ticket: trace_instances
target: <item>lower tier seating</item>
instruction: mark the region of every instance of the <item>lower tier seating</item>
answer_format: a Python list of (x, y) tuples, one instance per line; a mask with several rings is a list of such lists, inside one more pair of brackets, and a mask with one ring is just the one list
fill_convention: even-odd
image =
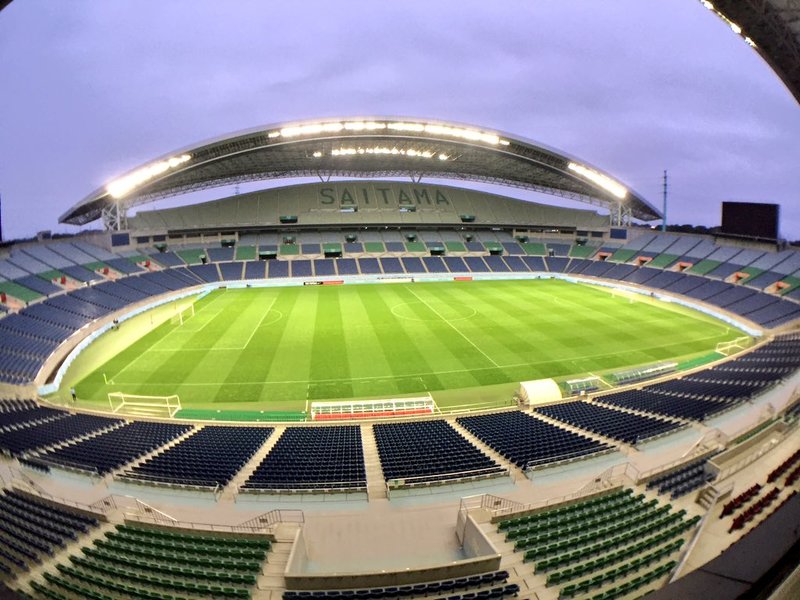
[(613, 446), (581, 435), (551, 424), (518, 411), (459, 418), (458, 422), (479, 439), (520, 468), (534, 467), (562, 461), (584, 458), (590, 455), (611, 450)]
[(534, 411), (579, 428), (633, 445), (650, 438), (661, 435), (683, 427), (683, 425), (673, 421), (624, 412), (581, 401), (575, 401), (539, 408)]
[(43, 454), (39, 459), (45, 462), (85, 470), (91, 470), (101, 475), (108, 473), (152, 451), (191, 430), (193, 426), (186, 424), (178, 424), (137, 421), (77, 443), (69, 444)]
[(125, 478), (179, 485), (210, 487), (224, 487), (251, 458), (273, 432), (274, 428), (268, 427), (207, 426), (174, 446), (136, 466), (125, 474)]
[(415, 482), (441, 481), (474, 477), (484, 477), (502, 473), (504, 469), (461, 436), (443, 420), (431, 421), (383, 424), (377, 424), (373, 428), (385, 481), (412, 479)]
[(362, 490), (366, 488), (366, 479), (360, 426), (333, 426), (329, 427), (288, 427), (272, 449), (258, 466), (242, 488), (246, 490), (327, 490), (333, 491)]

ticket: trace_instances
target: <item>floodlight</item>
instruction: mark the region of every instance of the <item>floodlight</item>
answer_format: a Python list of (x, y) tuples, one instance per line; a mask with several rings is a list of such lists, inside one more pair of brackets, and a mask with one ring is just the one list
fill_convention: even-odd
[(106, 191), (115, 199), (121, 198), (140, 185), (169, 170), (178, 167), (191, 159), (191, 155), (187, 154), (182, 154), (184, 155), (172, 157), (153, 163), (135, 171), (112, 182), (106, 186)]
[(606, 175), (588, 167), (572, 162), (568, 163), (568, 169), (575, 172), (594, 183), (603, 189), (609, 192), (616, 197), (623, 200), (627, 195), (627, 189), (623, 186)]

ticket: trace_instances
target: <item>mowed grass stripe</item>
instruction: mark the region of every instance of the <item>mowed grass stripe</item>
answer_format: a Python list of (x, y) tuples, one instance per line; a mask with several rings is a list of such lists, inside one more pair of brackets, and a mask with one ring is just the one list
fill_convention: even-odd
[[(104, 401), (109, 390), (146, 394), (180, 393), (185, 406), (213, 403), (258, 403), (283, 409), (302, 408), (307, 398), (382, 397), (614, 369), (709, 351), (716, 342), (742, 334), (708, 317), (683, 308), (644, 299), (633, 301), (598, 288), (551, 280), (316, 287), (255, 288), (215, 292), (196, 303), (195, 315), (181, 327), (166, 322), (79, 382), (79, 396)], [(102, 372), (119, 374), (114, 386), (103, 385)]]
[[(255, 313), (252, 317), (257, 320), (245, 341), (244, 349), (236, 352), (235, 368), (230, 369), (223, 384), (219, 386), (212, 399), (215, 403), (226, 402), (256, 402), (264, 400), (264, 386), (272, 360), (279, 347), (288, 320), (284, 316), (284, 311), (289, 312), (292, 302), (287, 292), (288, 288), (274, 288), (269, 290), (272, 294), (255, 294), (256, 302), (250, 307)], [(246, 386), (234, 385), (242, 382), (253, 382)]]
[[(389, 391), (400, 394), (406, 394), (423, 392), (429, 389), (442, 389), (444, 384), (436, 375), (432, 374), (434, 370), (426, 358), (428, 346), (420, 347), (420, 325), (411, 320), (398, 317), (392, 310), (392, 306), (398, 306), (401, 301), (390, 287), (384, 294), (375, 294), (366, 286), (353, 287), (375, 338), (381, 350), (380, 355), (362, 354), (359, 364), (370, 365), (363, 367), (364, 371), (359, 371), (360, 377), (380, 377), (381, 381), (370, 381), (360, 382), (359, 389), (366, 392), (365, 396), (381, 395)], [(381, 374), (377, 369), (380, 364), (386, 365), (386, 369)]]

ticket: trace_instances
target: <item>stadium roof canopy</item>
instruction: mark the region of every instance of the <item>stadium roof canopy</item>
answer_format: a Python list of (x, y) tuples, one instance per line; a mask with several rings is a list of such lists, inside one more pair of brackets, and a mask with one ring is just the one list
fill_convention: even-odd
[(706, 7), (716, 12), (738, 34), (761, 55), (781, 79), (800, 104), (800, 0), (700, 0)]
[(60, 217), (60, 222), (79, 225), (102, 218), (109, 229), (124, 228), (125, 212), (130, 207), (185, 193), (242, 182), (303, 177), (318, 177), (324, 181), (332, 177), (411, 177), (415, 182), (424, 178), (439, 178), (492, 183), (534, 190), (609, 208), (614, 223), (633, 218), (648, 221), (661, 218), (660, 212), (640, 196), (609, 175), (585, 162), (534, 142), (498, 132), (449, 122), (380, 117), (359, 117), (286, 123), (241, 131), (175, 151), (134, 169), (88, 195)]

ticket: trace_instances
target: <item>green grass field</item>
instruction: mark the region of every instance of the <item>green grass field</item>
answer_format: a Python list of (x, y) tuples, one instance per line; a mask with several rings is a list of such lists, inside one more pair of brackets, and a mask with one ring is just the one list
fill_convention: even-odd
[(195, 303), (195, 314), (180, 324), (164, 315), (175, 313), (173, 305), (160, 308), (162, 323), (145, 314), (102, 336), (69, 368), (61, 393), (74, 385), (82, 403), (108, 405), (107, 393), (116, 391), (147, 395), (179, 394), (184, 408), (303, 410), (307, 400), (385, 397), (433, 392), (440, 405), (466, 403), (482, 394), (462, 389), (501, 390), (507, 399), (520, 380), (608, 373), (613, 370), (670, 359), (684, 360), (713, 351), (716, 343), (744, 335), (724, 323), (687, 309), (642, 297), (631, 298), (599, 288), (555, 280), (497, 281), (228, 289), (213, 292)]

